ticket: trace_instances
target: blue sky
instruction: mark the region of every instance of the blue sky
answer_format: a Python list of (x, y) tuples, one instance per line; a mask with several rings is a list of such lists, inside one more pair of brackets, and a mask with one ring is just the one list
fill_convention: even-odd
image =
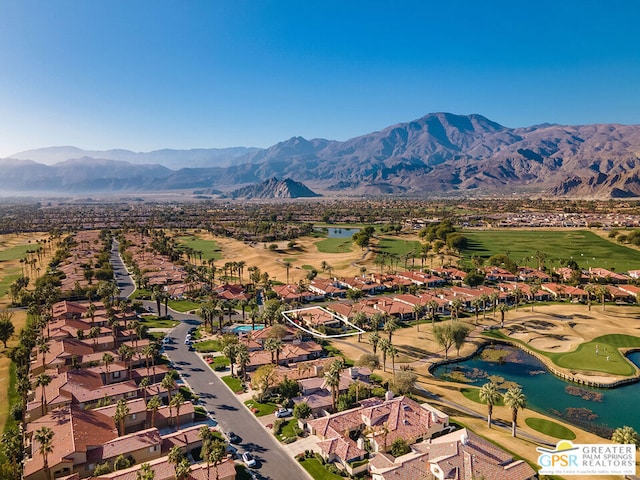
[(463, 114), (478, 113), (511, 128), (546, 122), (568, 124), (611, 123), (640, 124), (640, 40), (637, 34), (640, 2), (632, 1), (402, 1), (179, 0), (37, 0), (0, 0), (0, 156), (31, 148), (55, 145), (73, 145), (89, 149), (125, 148), (138, 151), (166, 148), (249, 146), (266, 147), (296, 135), (342, 140), (439, 111)]

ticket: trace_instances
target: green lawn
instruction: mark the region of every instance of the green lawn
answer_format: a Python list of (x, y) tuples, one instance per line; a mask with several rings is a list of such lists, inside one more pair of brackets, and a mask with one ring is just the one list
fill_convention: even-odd
[(200, 308), (200, 304), (189, 300), (169, 300), (169, 307), (174, 310), (183, 313), (192, 310), (196, 310)]
[(404, 256), (408, 254), (416, 254), (420, 252), (421, 246), (420, 242), (416, 241), (410, 241), (399, 238), (391, 237), (383, 237), (379, 240), (377, 248), (380, 252), (401, 257), (401, 261), (404, 262)]
[(307, 458), (300, 462), (304, 469), (316, 480), (344, 480), (341, 476), (328, 472), (320, 462), (315, 458)]
[[(479, 396), (480, 388), (462, 388), (461, 393), (468, 399), (477, 403), (486, 404), (480, 400)], [(494, 405), (499, 406), (503, 406), (504, 404), (503, 400), (501, 399)]]
[(180, 323), (174, 320), (170, 320), (163, 318), (158, 319), (158, 317), (154, 315), (146, 315), (141, 317), (140, 323), (149, 328), (172, 328)]
[[(180, 244), (191, 248), (195, 251), (202, 252), (202, 261), (211, 259), (218, 260), (222, 259), (222, 255), (221, 250), (217, 242), (213, 240), (204, 240), (194, 236), (184, 236), (176, 238)], [(197, 255), (196, 258), (199, 260), (201, 256)]]
[(273, 403), (274, 402), (259, 403), (253, 400), (249, 400), (245, 402), (246, 406), (253, 411), (255, 408), (258, 412), (254, 412), (257, 417), (268, 415), (273, 413), (279, 408), (277, 404)]
[(507, 231), (463, 231), (464, 236), (468, 239), (469, 247), (462, 252), (466, 260), (475, 255), (486, 258), (496, 254), (503, 254), (509, 251), (509, 256), (519, 264), (527, 264), (531, 266), (537, 266), (537, 260), (522, 260), (532, 257), (536, 251), (544, 253), (547, 257), (546, 265), (550, 267), (559, 266), (558, 259), (574, 259), (581, 268), (598, 267), (610, 269), (621, 272), (640, 268), (640, 251), (634, 250), (610, 241), (586, 230), (548, 231), (514, 229)]
[[(617, 334), (610, 334), (595, 338), (591, 341), (580, 344), (574, 351), (553, 353), (535, 349), (525, 344), (526, 348), (537, 352), (549, 358), (552, 362), (560, 367), (569, 369), (602, 372), (624, 376), (630, 376), (634, 374), (635, 368), (618, 350), (617, 348), (640, 347), (640, 337)], [(523, 344), (522, 342), (510, 338), (498, 331), (482, 332), (485, 336), (517, 342)], [(596, 355), (596, 346), (598, 346), (598, 355)]]
[(575, 433), (571, 430), (555, 422), (545, 419), (530, 417), (525, 419), (525, 423), (531, 428), (539, 432), (559, 439), (574, 440), (576, 437)]
[(0, 261), (17, 260), (25, 257), (28, 251), (35, 251), (40, 247), (35, 244), (28, 244), (26, 245), (19, 245), (5, 249), (0, 251)]
[(194, 343), (195, 350), (201, 353), (219, 352), (223, 348), (219, 340), (208, 340), (205, 341)]
[[(0, 282), (0, 297), (6, 295), (9, 290), (10, 285), (21, 276), (21, 273), (14, 273), (16, 274), (11, 273), (4, 276)], [(17, 268), (16, 271), (20, 271)]]
[(315, 244), (319, 252), (324, 253), (346, 253), (352, 251), (353, 241), (351, 238), (327, 238), (317, 242)]
[(230, 375), (222, 377), (223, 382), (235, 393), (243, 392), (244, 388), (241, 381), (237, 378)]
[(284, 441), (287, 438), (297, 438), (297, 434), (294, 430), (294, 427), (297, 427), (298, 419), (293, 418), (286, 421), (282, 426), (279, 434), (276, 436), (280, 442)]

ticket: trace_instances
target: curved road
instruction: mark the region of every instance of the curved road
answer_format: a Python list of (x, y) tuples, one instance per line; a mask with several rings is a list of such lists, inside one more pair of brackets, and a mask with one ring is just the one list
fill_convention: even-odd
[[(189, 351), (184, 342), (184, 338), (191, 327), (202, 323), (194, 316), (172, 311), (173, 318), (181, 322), (168, 335), (171, 343), (165, 345), (165, 353), (185, 382), (200, 399), (200, 403), (218, 423), (223, 431), (234, 431), (240, 438), (239, 450), (251, 450), (258, 462), (257, 467), (262, 477), (275, 480), (295, 478), (311, 478), (298, 462), (285, 452), (271, 433), (267, 431), (240, 401), (213, 372), (210, 368), (195, 352)], [(114, 241), (111, 257), (111, 261), (122, 296), (130, 296), (135, 290), (135, 285), (128, 273), (118, 253), (118, 244)], [(155, 302), (143, 302), (148, 307), (155, 307)]]

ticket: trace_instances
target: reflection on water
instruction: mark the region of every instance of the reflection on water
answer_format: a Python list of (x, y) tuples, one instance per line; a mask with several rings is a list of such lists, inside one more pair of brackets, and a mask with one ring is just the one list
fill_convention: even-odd
[[(528, 407), (553, 417), (559, 418), (605, 437), (610, 437), (613, 429), (626, 425), (633, 427), (636, 431), (640, 431), (640, 409), (633, 407), (640, 392), (640, 383), (635, 383), (612, 389), (596, 389), (564, 381), (547, 372), (543, 364), (535, 358), (516, 348), (500, 345), (492, 345), (471, 359), (438, 367), (432, 372), (437, 378), (480, 386), (489, 381), (494, 381), (502, 391), (514, 384), (521, 385), (527, 398)], [(635, 352), (629, 355), (629, 359), (638, 366), (640, 361), (640, 352)]]

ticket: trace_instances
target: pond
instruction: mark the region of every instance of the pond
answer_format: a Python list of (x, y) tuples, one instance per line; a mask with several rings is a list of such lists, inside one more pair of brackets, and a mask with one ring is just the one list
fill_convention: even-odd
[(355, 228), (333, 227), (324, 227), (315, 229), (319, 231), (323, 231), (328, 233), (328, 238), (350, 238), (355, 233), (359, 232), (361, 228)]
[[(636, 431), (640, 431), (640, 409), (632, 407), (640, 394), (640, 383), (634, 383), (612, 389), (597, 389), (564, 381), (549, 373), (540, 361), (520, 350), (510, 346), (500, 345), (493, 345), (486, 348), (471, 359), (437, 367), (432, 372), (437, 378), (465, 383), (469, 385), (480, 386), (492, 379), (504, 391), (513, 383), (519, 384), (527, 398), (527, 407), (552, 417), (558, 418), (604, 437), (610, 437), (613, 429), (626, 425), (633, 427)], [(640, 363), (640, 352), (634, 352), (627, 357), (638, 366)]]

